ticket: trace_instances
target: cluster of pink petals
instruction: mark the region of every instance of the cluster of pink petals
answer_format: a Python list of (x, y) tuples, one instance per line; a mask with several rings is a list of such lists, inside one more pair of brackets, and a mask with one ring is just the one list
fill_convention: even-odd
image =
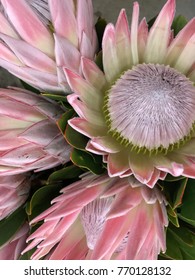
[(51, 202), (53, 205), (37, 217), (31, 221), (31, 225), (44, 219), (44, 223), (34, 232), (28, 237), (27, 241), (32, 240), (23, 253), (37, 246), (37, 251), (32, 255), (32, 259), (39, 259), (45, 257), (48, 259), (106, 259), (156, 259), (161, 250), (165, 251), (166, 247), (164, 227), (168, 224), (164, 198), (161, 192), (156, 188), (150, 189), (143, 185), (132, 177), (120, 179), (121, 178), (110, 178), (106, 175), (98, 176), (91, 174), (86, 174), (82, 179), (61, 190), (62, 194)]
[(7, 176), (0, 176), (0, 220), (2, 220), (13, 212), (25, 202), (28, 197), (30, 188), (30, 177), (28, 173), (24, 173), (20, 174)]
[(56, 123), (59, 118), (65, 111), (57, 104), (41, 96), (25, 90), (16, 88), (14, 89), (0, 89), (0, 175), (2, 176), (22, 173), (31, 170), (39, 171), (54, 167), (69, 161), (70, 151), (70, 147), (65, 140), (61, 132)]
[[(68, 0), (58, 1), (52, 0), (44, 1), (46, 0), (35, 1), (19, 0), (15, 1), (9, 0), (0, 0), (4, 11), (0, 13), (0, 65), (16, 76), (35, 87), (44, 91), (63, 91), (70, 92), (62, 67), (65, 65), (77, 73), (81, 74), (81, 69), (80, 65), (81, 55), (93, 59), (97, 48), (97, 38), (94, 27), (93, 18), (93, 12), (91, 0)], [(51, 18), (51, 22), (47, 20)]]
[[(68, 96), (68, 100), (79, 116), (68, 121), (71, 127), (90, 138), (85, 150), (104, 156), (103, 157), (104, 162), (107, 163), (108, 173), (110, 177), (119, 176), (122, 178), (127, 177), (133, 174), (140, 182), (152, 188), (159, 179), (164, 179), (169, 172), (172, 176), (185, 176), (195, 178), (195, 140), (194, 135), (182, 146), (172, 151), (165, 153), (150, 154), (138, 153), (121, 144), (109, 131), (102, 108), (104, 104), (105, 95), (122, 73), (127, 70), (138, 64), (154, 64), (167, 65), (189, 78), (193, 84), (195, 81), (195, 20), (194, 18), (183, 28), (174, 39), (171, 28), (175, 11), (175, 0), (168, 0), (156, 19), (149, 31), (145, 18), (139, 23), (139, 6), (137, 2), (134, 4), (131, 27), (129, 28), (126, 14), (124, 8), (121, 12), (115, 26), (112, 24), (108, 24), (104, 33), (102, 47), (104, 73), (99, 69), (95, 63), (88, 59), (82, 58), (82, 71), (84, 74), (84, 78), (80, 76), (67, 67), (66, 72), (66, 76), (71, 88), (74, 93)], [(120, 102), (118, 102), (118, 108), (123, 114), (123, 108), (120, 108)]]
[(29, 226), (26, 222), (16, 233), (10, 240), (1, 247), (0, 248), (0, 260), (18, 260), (18, 259), (21, 255), (22, 250), (25, 248), (26, 240), (27, 237), (29, 232)]

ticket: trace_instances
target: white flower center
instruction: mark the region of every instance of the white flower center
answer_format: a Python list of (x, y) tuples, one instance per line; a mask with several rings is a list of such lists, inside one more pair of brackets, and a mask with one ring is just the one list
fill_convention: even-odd
[(136, 66), (132, 69), (125, 72), (116, 82), (107, 93), (104, 106), (106, 119), (111, 133), (122, 143), (140, 149), (155, 150), (168, 149), (179, 145), (187, 140), (194, 129), (195, 115), (195, 89), (192, 83), (185, 76), (169, 66), (149, 64), (142, 64)]

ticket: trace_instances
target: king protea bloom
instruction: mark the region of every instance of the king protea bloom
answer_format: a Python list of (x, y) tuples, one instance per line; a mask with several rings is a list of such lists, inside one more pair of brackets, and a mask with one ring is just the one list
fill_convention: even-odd
[(32, 254), (32, 259), (38, 259), (46, 256), (47, 259), (126, 259), (156, 259), (161, 250), (166, 251), (165, 232), (165, 227), (168, 224), (166, 210), (165, 206), (166, 202), (161, 192), (156, 188), (150, 189), (132, 177), (124, 178), (110, 178), (106, 175), (98, 176), (90, 174), (85, 174), (82, 179), (61, 190), (62, 194), (51, 202), (54, 204), (47, 210), (31, 221), (31, 225), (44, 219), (44, 223), (33, 233), (28, 237), (27, 241), (33, 240), (26, 248), (23, 253), (37, 246), (37, 250)]
[(16, 260), (21, 256), (21, 252), (24, 250), (26, 243), (26, 239), (28, 235), (29, 230), (29, 226), (26, 222), (15, 234), (11, 239), (1, 247), (0, 248), (0, 260)]
[(4, 176), (0, 176), (0, 220), (1, 220), (12, 213), (24, 203), (28, 197), (30, 186), (29, 174), (27, 173), (21, 173), (23, 174)]
[(108, 171), (110, 177), (116, 176), (125, 177), (132, 174), (143, 184), (153, 187), (158, 179), (164, 179), (167, 173), (177, 177), (181, 175), (195, 178), (195, 89), (193, 84), (195, 80), (195, 21), (194, 17), (174, 39), (171, 27), (175, 11), (175, 0), (168, 0), (149, 31), (145, 18), (139, 23), (139, 6), (137, 2), (134, 3), (131, 27), (129, 30), (125, 9), (122, 10), (115, 25), (108, 24), (104, 33), (102, 46), (103, 60), (103, 72), (90, 60), (83, 58), (82, 62), (83, 78), (69, 69), (65, 69), (67, 78), (74, 93), (68, 96), (68, 100), (79, 116), (69, 121), (70, 126), (90, 138), (86, 148), (89, 151), (103, 156), (103, 161), (107, 163)]
[(64, 91), (69, 92), (70, 90), (61, 66), (68, 67), (77, 73), (81, 74), (81, 66), (80, 68), (81, 55), (93, 59), (97, 48), (97, 36), (94, 28), (93, 17), (93, 12), (91, 0), (47, 0), (19, 0), (15, 1), (11, 0), (1, 0), (1, 10), (4, 10), (0, 14), (0, 65), (16, 76), (40, 90), (47, 91)]
[(59, 128), (56, 123), (59, 118), (64, 112), (63, 108), (56, 103), (49, 100), (40, 95), (37, 95), (29, 91), (14, 88), (16, 89), (0, 89), (0, 175), (10, 175), (24, 172), (30, 170), (34, 170), (39, 171), (54, 167), (69, 161), (70, 147), (65, 140)]

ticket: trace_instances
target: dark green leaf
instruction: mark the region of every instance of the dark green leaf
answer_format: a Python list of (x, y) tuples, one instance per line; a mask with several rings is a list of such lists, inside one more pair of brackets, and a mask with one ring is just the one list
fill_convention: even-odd
[(37, 190), (33, 195), (26, 209), (27, 213), (30, 217), (30, 221), (32, 219), (51, 206), (51, 200), (55, 197), (59, 195), (59, 192), (63, 185), (59, 183), (58, 184), (45, 186)]
[(10, 240), (10, 239), (20, 228), (24, 223), (27, 218), (25, 210), (23, 206), (19, 208), (14, 212), (6, 218), (1, 221), (0, 222), (0, 246), (1, 246)]
[(162, 256), (164, 256), (170, 259), (179, 260), (194, 260), (195, 258), (195, 237), (194, 233), (190, 231), (187, 227), (183, 227), (177, 228), (170, 224), (167, 230), (167, 234), (166, 238), (167, 240), (166, 245), (167, 243), (167, 249), (164, 255), (163, 253)]
[(48, 98), (56, 101), (67, 102), (67, 98), (64, 93), (62, 94), (56, 94), (46, 93), (42, 93), (42, 95)]
[(194, 226), (195, 226), (195, 180), (193, 179), (188, 179), (188, 180), (185, 192), (183, 198), (183, 202), (181, 207), (180, 208), (180, 212), (178, 215), (181, 219)]
[(188, 22), (186, 18), (184, 16), (181, 15), (177, 16), (174, 20), (172, 26), (173, 31), (174, 29), (174, 36), (176, 36), (179, 32), (187, 23)]
[(81, 150), (85, 150), (86, 144), (87, 146), (88, 138), (78, 132), (68, 125), (67, 125), (65, 133), (65, 137), (68, 143), (75, 148)]
[(173, 209), (175, 209), (179, 207), (182, 203), (183, 198), (186, 187), (187, 186), (188, 178), (186, 178), (182, 180), (181, 179), (180, 184), (176, 189), (174, 193), (173, 202)]
[(73, 109), (69, 110), (62, 115), (61, 116), (59, 120), (58, 121), (58, 125), (64, 135), (66, 128), (69, 118), (70, 120), (74, 115), (75, 114), (73, 110), (71, 110)]
[(60, 170), (54, 172), (49, 176), (48, 181), (51, 183), (58, 181), (64, 181), (62, 180), (72, 179), (76, 178), (84, 172), (78, 167), (73, 165), (66, 167)]
[(74, 149), (71, 155), (71, 159), (74, 164), (82, 168), (85, 168), (93, 173), (98, 175), (102, 174), (105, 170), (102, 164), (102, 160), (101, 156), (98, 156), (90, 154), (90, 153), (75, 149)]
[(178, 219), (177, 214), (173, 208), (172, 208), (170, 204), (169, 204), (167, 208), (167, 211), (169, 219), (174, 226), (179, 227), (179, 223)]

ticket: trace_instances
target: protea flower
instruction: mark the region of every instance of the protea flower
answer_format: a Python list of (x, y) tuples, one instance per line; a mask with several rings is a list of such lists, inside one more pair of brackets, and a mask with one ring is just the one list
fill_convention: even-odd
[(96, 64), (84, 57), (82, 61), (82, 68), (85, 78), (81, 77), (69, 69), (65, 69), (68, 81), (74, 93), (68, 96), (68, 100), (79, 116), (69, 121), (70, 126), (90, 138), (86, 149), (96, 154), (103, 155), (103, 160), (107, 164), (109, 176), (116, 176), (125, 177), (132, 174), (143, 184), (153, 187), (158, 179), (164, 179), (167, 173), (176, 176), (185, 176), (195, 178), (195, 141), (194, 137), (195, 107), (195, 89), (193, 84), (195, 80), (195, 21), (194, 17), (174, 39), (171, 27), (175, 11), (175, 0), (168, 0), (156, 19), (152, 27), (148, 30), (145, 18), (139, 23), (139, 5), (135, 1), (132, 16), (131, 30), (129, 30), (126, 14), (124, 8), (120, 13), (116, 25), (108, 24), (104, 32), (102, 47), (104, 73), (96, 65)]
[(50, 101), (40, 95), (37, 95), (29, 91), (14, 88), (16, 89), (0, 89), (0, 159), (0, 174), (1, 176), (16, 174), (31, 170), (39, 171), (54, 167), (69, 161), (70, 147), (66, 142), (60, 130), (56, 124), (57, 120), (64, 111), (58, 104)]
[(25, 248), (26, 243), (26, 239), (28, 235), (29, 230), (29, 226), (26, 222), (16, 233), (9, 242), (8, 242), (1, 247), (0, 248), (0, 260), (17, 260), (21, 255), (22, 250)]
[(142, 184), (132, 177), (124, 178), (110, 178), (106, 175), (99, 176), (88, 174), (79, 181), (61, 190), (62, 195), (56, 198), (52, 201), (53, 205), (47, 210), (31, 221), (32, 224), (44, 219), (44, 223), (33, 233), (30, 236), (27, 241), (33, 240), (24, 251), (25, 252), (37, 246), (37, 251), (32, 255), (32, 259), (38, 259), (46, 256), (47, 259), (152, 259), (156, 259), (161, 250), (166, 251), (164, 226), (168, 225), (164, 198), (161, 192), (156, 188), (150, 189)]
[[(1, 0), (3, 12), (0, 15), (0, 65), (16, 76), (40, 90), (47, 91), (62, 91), (71, 92), (62, 69), (65, 65), (77, 73), (81, 74), (81, 69), (80, 65), (81, 55), (93, 59), (97, 48), (97, 39), (94, 27), (92, 5), (91, 0), (61, 0), (57, 1), (53, 0), (42, 0), (38, 1), (34, 0), (20, 0), (16, 1), (8, 0)], [(51, 17), (51, 23), (49, 20)]]
[(28, 173), (23, 173), (21, 174), (9, 176), (1, 176), (0, 179), (0, 221), (4, 218), (9, 215), (22, 205), (26, 200), (28, 196), (30, 188), (30, 184), (29, 175)]

